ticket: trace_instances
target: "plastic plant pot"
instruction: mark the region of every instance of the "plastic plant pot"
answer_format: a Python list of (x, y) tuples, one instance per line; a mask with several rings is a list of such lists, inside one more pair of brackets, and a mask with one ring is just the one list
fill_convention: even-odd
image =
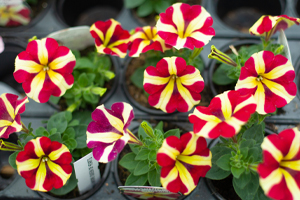
[(251, 26), (263, 15), (279, 15), (284, 13), (285, 8), (286, 4), (286, 0), (256, 0), (248, 1), (226, 0), (214, 0), (216, 1), (214, 5), (216, 6), (216, 13), (220, 20), (228, 26), (241, 32), (248, 33)]
[(300, 88), (300, 73), (299, 75), (300, 71), (300, 58), (298, 58), (298, 59), (295, 65), (294, 64), (295, 68), (295, 72), (296, 76), (295, 78), (295, 82), (297, 86), (297, 96), (300, 100), (300, 90), (299, 92)]
[(62, 23), (67, 27), (74, 26), (86, 25), (90, 26), (97, 21), (103, 21), (107, 20), (111, 18), (116, 18), (123, 7), (123, 1), (121, 0), (108, 1), (100, 0), (87, 0), (83, 1), (65, 0), (56, 0), (55, 7), (57, 14), (57, 16)]

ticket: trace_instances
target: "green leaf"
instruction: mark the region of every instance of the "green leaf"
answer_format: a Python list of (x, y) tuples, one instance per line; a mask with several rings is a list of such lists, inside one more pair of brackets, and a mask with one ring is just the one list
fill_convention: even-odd
[(71, 150), (75, 149), (77, 147), (77, 143), (75, 139), (69, 138), (68, 140), (64, 141), (63, 140), (63, 144), (65, 144), (68, 149)]
[(132, 174), (130, 174), (127, 178), (125, 184), (125, 186), (142, 186), (147, 182), (148, 174), (144, 174), (140, 176), (135, 176)]
[(91, 69), (95, 68), (94, 64), (87, 58), (78, 58), (80, 59), (76, 59), (76, 67), (75, 65), (74, 70), (83, 69)]
[(240, 148), (246, 148), (244, 147), (252, 148), (255, 144), (256, 143), (255, 140), (251, 139), (246, 139), (248, 140), (243, 139), (245, 140), (240, 143)]
[(66, 119), (68, 123), (72, 120), (72, 113), (69, 111), (65, 111), (63, 112), (65, 115)]
[(148, 160), (152, 161), (156, 161), (157, 152), (154, 150), (150, 151), (150, 153), (148, 155)]
[(17, 170), (16, 159), (17, 156), (20, 151), (16, 151), (9, 156), (9, 160), (8, 160), (10, 165), (16, 170)]
[(44, 132), (49, 132), (43, 127), (38, 127), (35, 131), (35, 135), (38, 136), (44, 136)]
[(143, 175), (141, 174), (146, 174), (149, 170), (149, 165), (147, 161), (139, 161), (134, 170), (134, 173), (132, 173), (136, 176)]
[(103, 72), (103, 74), (107, 80), (110, 80), (114, 78), (115, 76), (116, 75), (112, 72), (107, 70)]
[(164, 133), (163, 126), (163, 121), (160, 121), (156, 126), (154, 129), (158, 129), (159, 130), (163, 133)]
[(84, 125), (88, 125), (92, 120), (91, 115), (91, 111), (75, 111), (73, 114), (73, 119), (75, 119), (79, 121), (79, 124)]
[(89, 86), (89, 81), (88, 77), (86, 73), (82, 73), (79, 77), (77, 81), (80, 87), (84, 88)]
[[(77, 50), (71, 50), (71, 52), (72, 52), (76, 59), (77, 61), (80, 57), (80, 52)], [(76, 62), (76, 64), (77, 64), (77, 63)]]
[(52, 128), (49, 132), (49, 136), (53, 135), (53, 134), (57, 133), (57, 128)]
[(223, 146), (216, 146), (218, 145), (214, 146), (211, 148), (210, 148), (212, 155), (212, 163), (216, 163), (218, 159), (222, 156), (226, 154), (230, 154), (231, 153), (231, 149), (228, 148)]
[(173, 135), (179, 138), (180, 138), (180, 129), (176, 128), (178, 129), (174, 129), (168, 130), (168, 131), (164, 133), (164, 138), (166, 138), (170, 136), (174, 136)]
[(153, 186), (159, 187), (161, 186), (160, 177), (160, 170), (158, 171), (155, 169), (154, 169), (148, 172), (148, 180), (150, 185)]
[(140, 146), (138, 145), (133, 144), (129, 144), (129, 146), (132, 152), (136, 154), (139, 152)]
[(263, 130), (263, 126), (260, 124), (258, 125), (252, 126), (252, 127), (248, 129), (244, 132), (242, 137), (246, 139), (251, 139), (255, 140), (257, 144), (261, 144), (263, 140), (264, 136)]
[(220, 168), (215, 164), (212, 164), (212, 165), (211, 169), (207, 172), (205, 177), (213, 180), (219, 180), (223, 179), (227, 177), (231, 174), (231, 171), (226, 171)]
[(213, 75), (212, 79), (215, 84), (220, 85), (228, 85), (234, 83), (238, 82), (237, 81), (237, 80), (229, 78), (230, 77), (226, 76), (228, 70), (229, 70), (233, 67), (225, 64), (221, 64), (215, 71), (213, 74)]
[(75, 126), (79, 125), (79, 120), (72, 120), (68, 125), (68, 127)]
[(107, 90), (107, 88), (96, 87), (92, 87), (94, 88), (91, 88), (91, 92), (96, 95), (103, 96), (104, 94)]
[(141, 149), (138, 153), (135, 158), (135, 160), (147, 160), (148, 158), (148, 154), (151, 152), (149, 150), (144, 148), (145, 149)]
[(251, 178), (251, 173), (242, 173), (239, 178), (233, 177), (233, 182), (235, 182), (236, 186), (237, 186), (241, 189), (243, 189), (249, 182)]
[(238, 168), (233, 166), (231, 167), (231, 171), (233, 175), (235, 178), (239, 178), (242, 173), (245, 172), (245, 168), (243, 167)]
[(249, 159), (252, 155), (253, 161), (254, 162), (261, 161), (260, 159), (262, 154), (262, 150), (258, 147), (252, 147), (254, 148), (250, 148), (248, 152), (248, 157)]
[(83, 96), (84, 100), (92, 104), (97, 104), (99, 100), (99, 96), (94, 94), (90, 91), (87, 90), (83, 92)]
[(230, 162), (231, 154), (228, 154), (224, 155), (218, 159), (216, 163), (218, 166), (219, 167), (224, 170), (226, 171), (230, 171), (231, 167)]
[(122, 157), (123, 158), (119, 161), (119, 165), (120, 165), (125, 168), (129, 170), (131, 170), (135, 169), (137, 165), (140, 162), (135, 160), (136, 155), (132, 152), (130, 153), (129, 153)]
[(73, 169), (72, 173), (69, 179), (66, 184), (62, 187), (58, 189), (53, 188), (50, 192), (56, 195), (64, 195), (75, 189), (77, 185), (77, 181), (78, 182), (75, 175), (75, 171), (73, 166), (72, 165)]
[(62, 97), (56, 97), (52, 95), (51, 95), (49, 99), (49, 101), (53, 103), (54, 104), (58, 104), (58, 103), (61, 98)]
[(141, 67), (137, 69), (136, 69), (130, 78), (130, 79), (135, 86), (141, 89), (143, 89), (144, 73), (144, 72), (146, 68), (147, 67)]
[(233, 185), (235, 190), (239, 197), (243, 199), (244, 200), (253, 200), (258, 190), (259, 186), (258, 174), (256, 172), (255, 174), (251, 173), (251, 178), (247, 185), (242, 189), (237, 186), (235, 182), (233, 182)]
[(171, 4), (169, 1), (158, 1), (158, 2), (154, 4), (154, 8), (157, 13), (159, 14), (165, 12), (168, 7), (172, 5)]
[(68, 140), (66, 139), (73, 138), (74, 139), (76, 134), (74, 128), (70, 127), (69, 126), (63, 134), (63, 140)]
[(264, 193), (264, 192), (260, 186), (259, 187), (256, 194), (254, 198), (254, 200), (271, 200), (271, 199), (267, 197)]
[[(125, 0), (124, 3), (125, 3), (125, 7), (128, 8), (134, 8), (139, 6), (145, 2), (146, 0)], [(147, 0), (148, 1), (150, 0)]]
[(145, 1), (142, 5), (138, 7), (137, 11), (137, 15), (140, 17), (144, 17), (150, 15), (154, 10), (154, 6), (153, 8), (154, 4), (153, 6), (152, 1), (146, 0), (148, 1)]
[(60, 135), (60, 133), (56, 133), (50, 136), (49, 137), (51, 141), (56, 141), (62, 143), (61, 133)]
[(87, 125), (78, 125), (80, 126), (73, 127), (75, 131), (75, 139), (77, 143), (77, 148), (79, 149), (87, 147), (86, 141), (87, 139), (86, 133), (87, 127)]
[(68, 121), (67, 120), (64, 112), (62, 112), (52, 115), (48, 121), (47, 126), (47, 130), (51, 130), (53, 128), (57, 128), (57, 132), (59, 133), (63, 133), (66, 129), (68, 124)]

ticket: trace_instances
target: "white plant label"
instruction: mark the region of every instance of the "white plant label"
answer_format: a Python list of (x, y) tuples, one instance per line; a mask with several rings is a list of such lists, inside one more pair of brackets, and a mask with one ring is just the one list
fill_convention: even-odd
[(4, 51), (5, 47), (2, 37), (0, 35), (0, 53), (2, 53)]
[(21, 0), (0, 0), (0, 6), (5, 6), (12, 5), (21, 4), (24, 2)]
[(278, 43), (284, 46), (284, 52), (289, 61), (292, 63), (291, 55), (290, 50), (286, 36), (283, 30), (281, 28), (279, 32), (280, 32), (280, 33), (278, 37)]
[(82, 158), (75, 162), (74, 163), (75, 174), (78, 181), (78, 185), (79, 193), (82, 194), (89, 190), (93, 188), (93, 186), (99, 182), (100, 180), (100, 171), (98, 168), (99, 162), (94, 159), (92, 153), (91, 151), (91, 153)]

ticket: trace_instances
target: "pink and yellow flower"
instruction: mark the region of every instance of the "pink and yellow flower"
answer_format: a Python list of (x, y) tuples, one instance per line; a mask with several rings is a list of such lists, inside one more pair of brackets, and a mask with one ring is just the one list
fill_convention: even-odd
[(201, 98), (200, 92), (204, 89), (204, 82), (199, 70), (194, 67), (190, 65), (186, 65), (186, 63), (184, 59), (180, 57), (166, 57), (161, 60), (157, 63), (156, 68), (152, 66), (147, 67), (144, 73), (144, 88), (146, 92), (150, 94), (148, 101), (150, 105), (156, 108), (160, 109), (165, 112), (170, 113), (174, 112), (176, 109), (181, 112), (185, 112), (189, 111), (192, 107), (200, 102)]
[(263, 15), (249, 30), (250, 34), (254, 35), (263, 36), (267, 39), (266, 40), (267, 42), (269, 38), (279, 30), (282, 29), (284, 30), (290, 27), (295, 24), (299, 26), (300, 20), (299, 18), (290, 17), (286, 15), (274, 16), (267, 15)]
[(214, 139), (220, 136), (227, 138), (237, 135), (243, 125), (246, 124), (249, 119), (256, 109), (256, 103), (254, 98), (251, 94), (245, 95), (240, 95), (240, 93), (236, 91), (227, 91), (223, 93), (218, 95), (212, 99), (208, 107), (199, 106), (195, 108), (194, 113), (189, 115), (189, 121), (194, 124), (194, 130), (195, 134), (208, 138)]
[(171, 6), (167, 8), (165, 13), (161, 13), (156, 25), (158, 34), (165, 42), (165, 43), (173, 46), (177, 49), (185, 48), (194, 49), (193, 47), (200, 48), (207, 44), (215, 34), (213, 27), (212, 29), (213, 20), (209, 13), (203, 7), (199, 5), (195, 5), (191, 6), (187, 4), (183, 3), (176, 3)]
[(105, 108), (104, 105), (99, 106), (93, 111), (92, 116), (93, 121), (88, 125), (86, 134), (87, 134), (87, 148), (93, 148), (93, 157), (100, 162), (105, 163), (109, 162), (115, 159), (119, 153), (123, 150), (124, 146), (128, 143), (138, 144), (141, 145), (141, 143), (136, 137), (136, 136), (127, 129), (134, 117), (133, 108), (128, 104), (123, 102), (114, 103), (111, 107), (111, 110)]
[(297, 127), (291, 129), (287, 129), (278, 134), (272, 134), (264, 138), (264, 140), (261, 146), (263, 153), (263, 162), (258, 165), (257, 171), (259, 175), (259, 182), (266, 195), (267, 196), (273, 199), (280, 200), (294, 200), (299, 199), (300, 195), (300, 133)]
[(272, 113), (276, 111), (276, 107), (280, 108), (284, 106), (290, 102), (296, 95), (297, 89), (296, 85), (293, 81), (295, 77), (294, 69), (290, 61), (282, 55), (278, 55), (274, 56), (273, 52), (267, 51), (262, 51), (252, 55), (245, 63), (245, 66), (241, 68), (241, 73), (238, 81), (236, 85), (235, 90), (239, 91), (243, 95), (249, 94), (253, 94), (255, 99), (257, 103), (257, 109), (256, 111), (260, 114)]
[(15, 132), (18, 132), (22, 130), (22, 124), (20, 114), (24, 112), (25, 110), (25, 103), (29, 102), (27, 97), (22, 98), (24, 99), (19, 100), (17, 95), (6, 93), (5, 93), (0, 96), (0, 138), (9, 138), (9, 135)]
[(72, 75), (73, 68), (75, 67), (76, 62), (75, 57), (72, 53), (67, 47), (63, 46), (59, 46), (55, 39), (49, 38), (45, 38), (40, 40), (36, 40), (29, 42), (27, 46), (26, 51), (21, 52), (17, 57), (15, 61), (15, 68), (14, 77), (17, 82), (22, 84), (24, 90), (27, 96), (40, 103), (44, 103), (48, 101), (51, 95), (56, 96), (62, 96), (67, 90), (73, 86), (74, 79)]
[(128, 48), (130, 52), (129, 51), (129, 56), (132, 57), (139, 57), (140, 54), (146, 52), (150, 50), (154, 50), (163, 52), (166, 50), (170, 49), (171, 47), (170, 45), (166, 45), (163, 39), (161, 39), (157, 33), (157, 31), (156, 27), (146, 26), (144, 27), (139, 27), (135, 29), (135, 33), (130, 37), (130, 41)]
[(197, 185), (200, 178), (205, 176), (207, 172), (211, 167), (211, 163), (212, 155), (210, 151), (207, 147), (207, 144), (205, 139), (191, 132), (181, 135), (180, 139), (175, 136), (171, 136), (166, 138), (163, 143), (157, 154), (157, 161), (160, 166), (162, 166), (160, 179), (163, 187), (171, 192), (175, 193), (180, 192), (186, 195), (190, 193)]
[(0, 8), (0, 26), (9, 27), (14, 26), (27, 25), (30, 21), (31, 20), (30, 15), (31, 12), (29, 8), (22, 3), (18, 4), (12, 5), (1, 5)]
[(122, 58), (126, 56), (130, 35), (128, 31), (123, 29), (120, 24), (120, 23), (114, 20), (114, 19), (110, 19), (104, 22), (102, 21), (98, 21), (93, 24), (90, 29), (90, 32), (93, 38), (95, 38), (95, 44), (98, 52), (102, 54), (109, 54), (114, 56), (118, 56)]
[(24, 150), (19, 153), (16, 158), (17, 169), (19, 174), (25, 179), (26, 184), (30, 189), (45, 192), (49, 191), (54, 188), (58, 189), (65, 185), (67, 181), (70, 177), (72, 173), (72, 165), (71, 167), (72, 156), (66, 146), (56, 141), (52, 142), (49, 138), (45, 137), (40, 137), (31, 140), (25, 145)]

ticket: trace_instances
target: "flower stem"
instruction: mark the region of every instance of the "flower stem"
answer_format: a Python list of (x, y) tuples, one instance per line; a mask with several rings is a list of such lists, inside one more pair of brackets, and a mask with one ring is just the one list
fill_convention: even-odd
[(234, 143), (237, 143), (237, 140), (236, 135), (235, 135), (231, 137)]
[(203, 48), (203, 47), (199, 48), (194, 48), (194, 49), (190, 58), (189, 59), (189, 60), (193, 60), (202, 52)]
[(249, 168), (255, 172), (257, 172), (257, 170), (258, 164), (251, 164), (250, 163)]
[(80, 106), (81, 102), (81, 100), (79, 100), (75, 102), (69, 106), (66, 110), (72, 113), (76, 108)]
[(22, 127), (22, 131), (28, 134), (29, 134), (29, 131), (22, 121), (21, 120)]

